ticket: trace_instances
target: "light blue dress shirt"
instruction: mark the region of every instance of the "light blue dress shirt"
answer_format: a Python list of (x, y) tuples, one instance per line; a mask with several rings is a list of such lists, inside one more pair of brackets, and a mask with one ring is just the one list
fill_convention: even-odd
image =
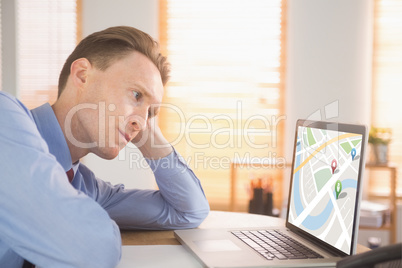
[[(199, 181), (175, 150), (168, 156), (157, 161), (147, 160), (154, 173), (159, 190), (146, 190), (124, 189), (123, 185), (114, 186), (97, 178), (86, 166), (80, 163), (73, 165), (66, 141), (51, 106), (47, 104), (30, 111), (15, 98), (0, 91), (0, 267), (21, 267), (25, 258), (39, 267), (115, 267), (121, 256), (121, 241), (119, 227), (123, 229), (175, 229), (196, 227), (204, 220), (210, 209)], [(75, 175), (71, 185), (67, 179), (66, 171), (74, 168)]]

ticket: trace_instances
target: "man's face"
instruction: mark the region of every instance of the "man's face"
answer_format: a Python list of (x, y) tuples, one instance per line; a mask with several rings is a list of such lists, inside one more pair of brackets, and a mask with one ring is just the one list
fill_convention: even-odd
[(79, 141), (87, 143), (93, 143), (95, 146), (90, 151), (105, 159), (111, 159), (117, 156), (119, 151), (141, 131), (145, 129), (149, 118), (157, 114), (163, 95), (163, 86), (159, 70), (147, 57), (138, 52), (132, 52), (127, 56), (115, 62), (104, 71), (99, 70), (93, 66), (88, 73), (86, 84), (83, 90), (80, 91), (78, 103), (85, 105), (86, 109), (79, 109), (77, 113), (78, 125), (75, 135)]

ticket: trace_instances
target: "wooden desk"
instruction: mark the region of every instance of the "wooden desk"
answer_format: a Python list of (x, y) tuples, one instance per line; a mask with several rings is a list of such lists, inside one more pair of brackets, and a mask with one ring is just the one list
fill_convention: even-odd
[[(284, 220), (278, 218), (253, 214), (229, 212), (217, 211), (211, 211), (209, 215), (203, 223), (198, 227), (201, 229), (236, 228), (263, 228), (269, 226), (284, 226)], [(123, 245), (181, 245), (174, 236), (173, 231), (169, 230), (170, 231), (121, 231)], [(358, 244), (357, 252), (360, 253), (370, 250), (368, 248)]]

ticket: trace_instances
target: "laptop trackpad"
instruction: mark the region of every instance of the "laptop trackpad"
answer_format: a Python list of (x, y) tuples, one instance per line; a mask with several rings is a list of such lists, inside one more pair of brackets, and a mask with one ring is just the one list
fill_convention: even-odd
[(194, 243), (198, 246), (201, 251), (206, 252), (228, 251), (239, 251), (242, 249), (230, 240), (226, 239), (224, 240), (206, 240), (194, 241)]

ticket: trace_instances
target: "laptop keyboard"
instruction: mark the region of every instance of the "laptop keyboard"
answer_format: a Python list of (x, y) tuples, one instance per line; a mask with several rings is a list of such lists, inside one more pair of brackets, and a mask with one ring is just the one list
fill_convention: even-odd
[(276, 230), (263, 230), (259, 231), (233, 231), (232, 234), (233, 234), (260, 254), (268, 260), (278, 259), (282, 260), (293, 259), (306, 259), (323, 258), (322, 256), (303, 245), (299, 242), (284, 234)]

